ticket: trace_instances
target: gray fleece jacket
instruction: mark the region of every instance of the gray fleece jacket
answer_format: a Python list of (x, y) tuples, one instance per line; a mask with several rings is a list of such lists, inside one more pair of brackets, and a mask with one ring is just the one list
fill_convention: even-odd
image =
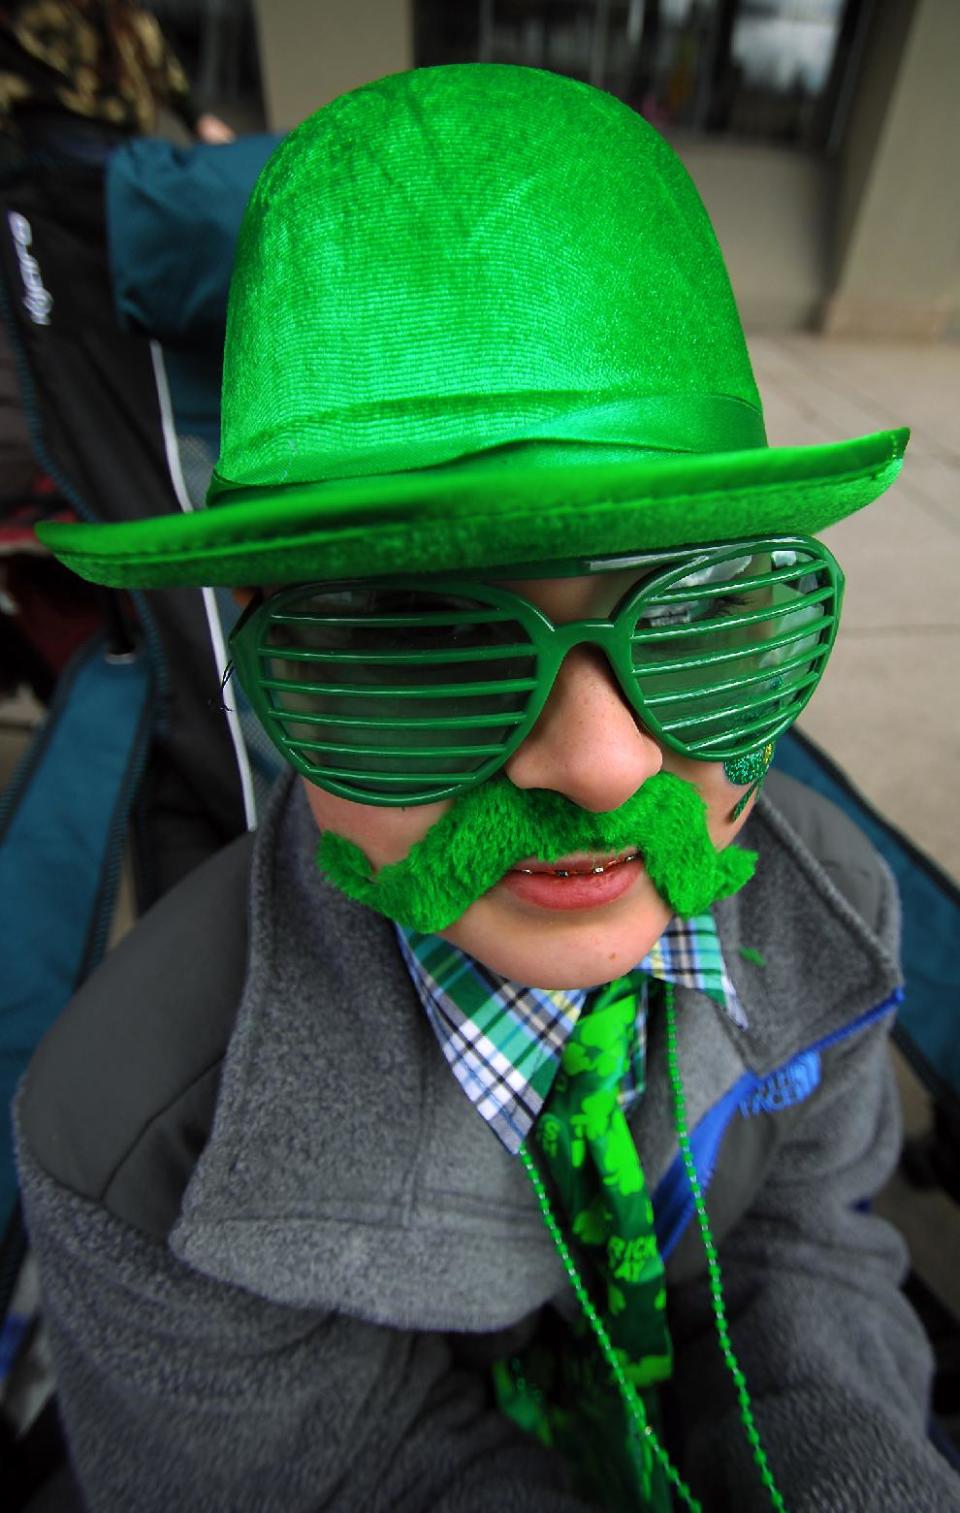
[[(42, 1277), (63, 1415), (76, 1473), (91, 1510), (397, 1513), (572, 1513), (579, 1508), (558, 1457), (529, 1443), (493, 1409), (487, 1366), (531, 1333), (544, 1306), (569, 1307), (566, 1281), (522, 1170), (460, 1093), (429, 1028), (388, 923), (327, 887), (313, 869), (314, 830), (299, 785), (282, 783), (253, 848), (244, 839), (199, 870), (151, 912), (87, 984), (34, 1059), (18, 1101), (19, 1153), (29, 1230)], [(960, 1485), (925, 1436), (930, 1352), (899, 1287), (906, 1264), (901, 1240), (865, 1206), (895, 1163), (900, 1131), (886, 1043), (897, 987), (895, 898), (890, 880), (863, 838), (831, 807), (773, 776), (743, 838), (761, 853), (756, 879), (715, 911), (726, 958), (750, 1024), (741, 1032), (700, 993), (678, 992), (679, 1055), (694, 1149), (724, 1270), (732, 1333), (770, 1461), (790, 1513), (938, 1513), (960, 1507)], [(631, 1120), (655, 1199), (677, 1362), (669, 1409), (684, 1473), (708, 1511), (767, 1508), (714, 1332), (703, 1254), (678, 1160), (660, 1023), (649, 1025), (648, 1090)]]

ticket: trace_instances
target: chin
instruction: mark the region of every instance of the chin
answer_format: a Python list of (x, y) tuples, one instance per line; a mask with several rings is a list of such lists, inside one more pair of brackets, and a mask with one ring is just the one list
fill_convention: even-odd
[(586, 910), (574, 920), (569, 915), (535, 919), (510, 907), (488, 894), (441, 934), (486, 967), (523, 986), (547, 989), (590, 988), (603, 985), (633, 969), (659, 939), (673, 913), (659, 897), (633, 901), (632, 906), (621, 911)]

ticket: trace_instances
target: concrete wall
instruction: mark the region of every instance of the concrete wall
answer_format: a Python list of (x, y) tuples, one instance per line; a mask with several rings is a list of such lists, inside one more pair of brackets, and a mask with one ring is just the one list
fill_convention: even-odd
[(861, 63), (854, 105), (849, 115), (838, 167), (836, 217), (830, 263), (831, 277), (836, 278), (841, 271), (873, 167), (875, 155), (893, 95), (917, 0), (877, 0)]
[(834, 163), (775, 147), (736, 141), (674, 138), (674, 143), (699, 189), (716, 227), (745, 325), (755, 331), (817, 326), (829, 334), (933, 339), (960, 335), (960, 0), (880, 0), (875, 9), (841, 155)]
[(722, 247), (741, 316), (748, 330), (763, 331), (811, 327), (821, 311), (826, 286), (828, 238), (832, 201), (832, 171), (826, 161), (788, 149), (746, 142), (676, 136), (670, 138), (702, 196)]
[(885, 0), (877, 7), (840, 168), (835, 233), (833, 291), (825, 307), (823, 329), (832, 334), (937, 338), (955, 326), (960, 275), (960, 89), (957, 82), (960, 63), (960, 3), (954, 0)]
[(267, 125), (270, 130), (286, 130), (341, 93), (377, 77), (413, 66), (412, 6), (405, 0), (255, 0)]

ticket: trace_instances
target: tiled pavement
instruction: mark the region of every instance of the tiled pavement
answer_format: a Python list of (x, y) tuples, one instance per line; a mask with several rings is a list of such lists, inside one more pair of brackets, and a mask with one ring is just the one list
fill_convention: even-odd
[(750, 345), (773, 444), (805, 444), (839, 440), (898, 424), (911, 425), (912, 435), (902, 475), (883, 498), (823, 534), (846, 573), (847, 585), (841, 631), (824, 679), (799, 725), (825, 748), (880, 810), (956, 878), (960, 878), (960, 587), (960, 345), (924, 346), (834, 342), (803, 335), (754, 337)]

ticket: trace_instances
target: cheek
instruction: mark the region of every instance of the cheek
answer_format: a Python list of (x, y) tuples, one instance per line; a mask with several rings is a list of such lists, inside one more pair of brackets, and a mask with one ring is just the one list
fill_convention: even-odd
[(407, 809), (359, 804), (329, 793), (304, 779), (303, 784), (309, 806), (319, 829), (331, 831), (355, 843), (377, 868), (403, 859), (428, 830), (450, 807), (450, 801), (411, 807)]
[(733, 810), (746, 788), (731, 783), (726, 777), (721, 763), (696, 761), (665, 752), (664, 768), (697, 788), (707, 807), (707, 819), (710, 836), (716, 846), (720, 849), (731, 843), (745, 823), (753, 807), (753, 799), (736, 819), (732, 818)]

